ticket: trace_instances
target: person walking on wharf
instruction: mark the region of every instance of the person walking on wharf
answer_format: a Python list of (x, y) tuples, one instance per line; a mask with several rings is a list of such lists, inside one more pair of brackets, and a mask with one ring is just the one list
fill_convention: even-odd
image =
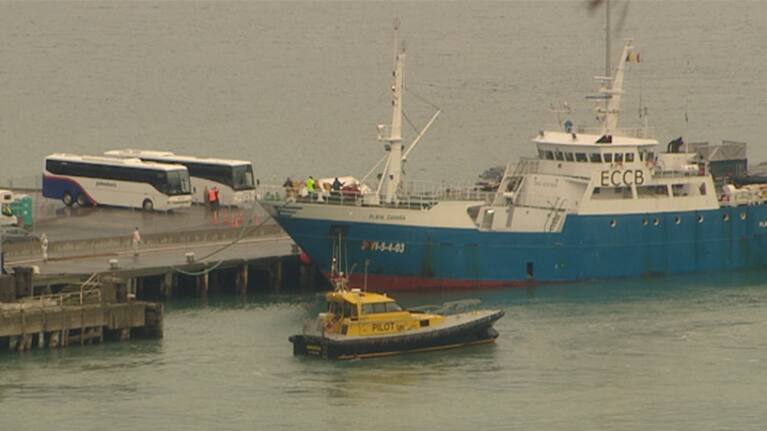
[(47, 263), (48, 261), (48, 241), (47, 234), (43, 233), (40, 238), (40, 243), (43, 260), (43, 262)]
[(142, 243), (141, 234), (140, 236), (139, 228), (135, 227), (132, 237), (132, 248), (133, 246), (134, 257), (137, 257), (139, 254), (139, 244)]

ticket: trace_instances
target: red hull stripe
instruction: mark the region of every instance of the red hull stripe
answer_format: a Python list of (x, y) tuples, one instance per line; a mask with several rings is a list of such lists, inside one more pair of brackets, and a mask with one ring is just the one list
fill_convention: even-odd
[[(367, 274), (367, 285), (368, 289), (378, 291), (393, 291), (412, 290), (435, 289), (456, 289), (479, 288), (516, 287), (525, 287), (537, 284), (529, 281), (474, 280), (452, 279), (442, 279), (408, 276), (385, 275), (375, 274), (376, 275)], [(353, 287), (362, 287), (365, 282), (365, 275), (357, 272), (350, 275), (349, 285)], [(329, 273), (324, 273), (325, 277), (329, 279)]]

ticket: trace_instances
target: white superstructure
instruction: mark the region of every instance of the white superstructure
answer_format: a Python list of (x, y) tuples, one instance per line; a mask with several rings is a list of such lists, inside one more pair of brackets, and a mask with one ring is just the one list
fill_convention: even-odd
[(669, 148), (669, 152), (659, 152), (658, 141), (646, 137), (644, 129), (625, 130), (618, 128), (618, 120), (625, 62), (633, 52), (631, 41), (627, 41), (614, 78), (598, 78), (604, 82), (600, 91), (607, 104), (597, 109), (600, 126), (592, 131), (568, 125), (570, 131), (541, 131), (533, 140), (537, 147), (539, 157), (523, 159), (518, 163), (508, 165), (494, 201), (481, 209), (477, 223), (483, 231), (555, 232), (561, 230), (568, 215), (611, 215), (672, 212), (717, 209), (719, 204), (713, 180), (703, 163), (699, 164), (694, 153), (670, 152), (680, 150)]

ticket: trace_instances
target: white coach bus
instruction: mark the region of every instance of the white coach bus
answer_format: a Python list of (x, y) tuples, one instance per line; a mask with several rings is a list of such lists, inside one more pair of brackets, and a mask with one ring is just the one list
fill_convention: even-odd
[(47, 198), (60, 199), (68, 206), (76, 204), (80, 206), (101, 205), (141, 208), (147, 211), (157, 210), (164, 211), (191, 206), (191, 186), (188, 171), (185, 167), (177, 165), (145, 162), (135, 158), (131, 159), (99, 156), (86, 156), (56, 153), (45, 158), (43, 180), (43, 196)]
[(256, 185), (254, 181), (252, 163), (248, 161), (198, 157), (177, 155), (171, 152), (130, 149), (106, 151), (105, 155), (113, 157), (130, 157), (152, 162), (181, 164), (187, 168), (191, 178), (193, 202), (198, 203), (203, 203), (207, 201), (206, 191), (216, 187), (219, 192), (219, 204), (229, 206), (242, 206), (256, 201)]

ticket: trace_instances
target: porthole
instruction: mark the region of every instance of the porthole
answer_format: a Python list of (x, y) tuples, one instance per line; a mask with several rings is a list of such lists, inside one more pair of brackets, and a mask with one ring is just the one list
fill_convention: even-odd
[(746, 220), (747, 218), (747, 213), (745, 212), (741, 212), (740, 215), (740, 219), (742, 220)]
[(697, 219), (698, 223), (703, 223), (704, 219), (703, 215), (698, 215)]
[(659, 219), (660, 218), (655, 217), (653, 220), (653, 224), (654, 226), (658, 226), (660, 222)]
[(729, 221), (729, 214), (725, 213), (722, 217), (725, 222)]
[(643, 226), (647, 226), (649, 223), (647, 218), (643, 218), (642, 223)]
[(675, 224), (679, 225), (681, 222), (680, 216), (679, 218), (678, 216), (674, 218), (676, 219), (674, 220)]
[(615, 219), (612, 219), (609, 223), (610, 228), (616, 228), (614, 227), (618, 224), (617, 223)]

